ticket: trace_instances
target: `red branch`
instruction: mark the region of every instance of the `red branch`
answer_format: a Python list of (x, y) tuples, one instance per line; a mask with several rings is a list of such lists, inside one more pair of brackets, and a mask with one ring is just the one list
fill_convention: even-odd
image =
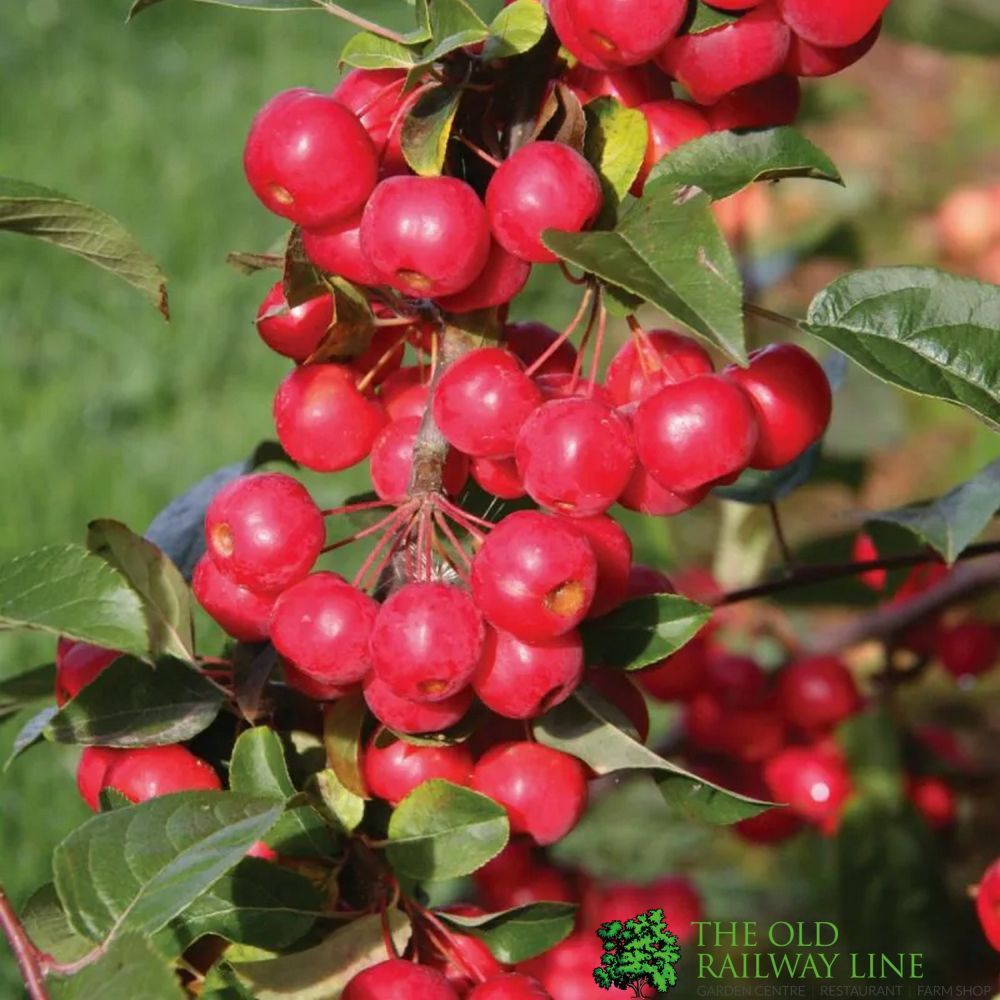
[(28, 935), (2, 888), (0, 888), (0, 923), (19, 967), (24, 982), (31, 1000), (49, 1000), (49, 995), (45, 985), (40, 953)]

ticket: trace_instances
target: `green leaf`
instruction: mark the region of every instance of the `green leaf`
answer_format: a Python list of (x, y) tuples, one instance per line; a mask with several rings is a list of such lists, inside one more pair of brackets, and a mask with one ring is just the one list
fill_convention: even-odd
[(397, 873), (422, 881), (440, 880), (468, 875), (485, 864), (503, 849), (509, 837), (509, 822), (504, 808), (486, 796), (443, 780), (435, 779), (421, 784), (402, 800), (393, 812), (389, 822), (386, 852), (389, 861)]
[[(231, 790), (249, 795), (271, 796), (280, 801), (291, 798), (296, 792), (288, 770), (281, 740), (277, 733), (264, 725), (246, 730), (236, 741), (231, 760), (229, 776)], [(287, 811), (263, 840), (280, 854), (307, 857), (329, 857), (334, 853), (335, 843), (330, 831), (318, 813), (309, 804)]]
[[(588, 103), (584, 108), (587, 125), (584, 146), (584, 156), (593, 165), (601, 180), (604, 197), (602, 216), (611, 219), (639, 173), (647, 148), (649, 128), (645, 115), (640, 110), (627, 108), (613, 97), (601, 97)], [(536, 0), (525, 0), (537, 5)]]
[(897, 524), (910, 531), (925, 543), (933, 548), (951, 565), (965, 548), (983, 531), (1000, 508), (1000, 458), (968, 481), (958, 486), (936, 501), (868, 514), (867, 520)]
[(142, 656), (147, 654), (149, 644), (145, 619), (140, 598), (123, 577), (103, 560), (78, 545), (46, 547), (16, 558), (0, 566), (0, 630), (19, 628), (44, 631)]
[(482, 56), (484, 60), (505, 59), (527, 52), (540, 42), (547, 28), (547, 21), (544, 6), (536, 0), (516, 0), (498, 13), (489, 26), (490, 35), (484, 46)]
[(5, 771), (20, 754), (42, 740), (46, 728), (58, 711), (58, 706), (50, 705), (43, 708), (27, 720), (17, 733), (13, 741), (10, 752), (4, 766)]
[(334, 771), (328, 768), (317, 773), (314, 777), (316, 788), (320, 798), (320, 808), (329, 823), (342, 829), (347, 833), (352, 833), (361, 823), (364, 817), (365, 799), (353, 793), (342, 784)]
[(539, 742), (578, 757), (600, 775), (626, 771), (642, 771), (651, 772), (667, 802), (692, 817), (716, 824), (729, 824), (760, 813), (775, 805), (729, 791), (690, 772), (659, 756), (616, 726), (613, 721), (618, 713), (595, 692), (583, 685), (566, 701), (533, 722), (534, 733)]
[(303, 875), (274, 863), (249, 856), (196, 899), (176, 918), (156, 935), (155, 943), (161, 952), (172, 957), (178, 956), (197, 939), (207, 934), (217, 935), (231, 942), (277, 950), (290, 946), (304, 935), (323, 914), (323, 895), (317, 886)]
[(637, 296), (666, 312), (736, 361), (743, 362), (746, 357), (742, 301), (742, 282), (732, 254), (713, 217), (707, 196), (679, 188), (667, 180), (647, 185), (644, 196), (612, 232), (563, 233), (549, 229), (542, 237), (545, 245), (563, 259)]
[(420, 55), (419, 65), (429, 65), (455, 50), (484, 41), (490, 36), (490, 29), (465, 0), (434, 0), (428, 6), (431, 38)]
[(252, 845), (266, 835), (282, 813), (283, 804), (272, 799), (221, 792), (200, 791), (168, 795), (127, 808), (99, 814), (74, 831), (56, 849), (53, 861), (56, 887), (74, 931), (100, 941), (132, 930), (152, 934), (173, 919), (243, 858)]
[(345, 788), (358, 797), (367, 798), (367, 790), (361, 772), (360, 762), (361, 734), (368, 709), (361, 693), (355, 693), (337, 700), (325, 711), (323, 739), (329, 765)]
[(427, 91), (419, 98), (404, 120), (401, 137), (402, 151), (410, 167), (420, 176), (435, 176), (441, 174), (445, 161), (452, 127), (462, 94), (459, 89), (445, 86), (438, 86)]
[(75, 961), (93, 950), (95, 943), (73, 931), (54, 886), (50, 881), (35, 891), (21, 909), (20, 918), (31, 940), (39, 950), (54, 957), (59, 962), (66, 963)]
[(813, 299), (803, 329), (836, 348), (879, 379), (912, 392), (953, 402), (973, 413), (995, 429), (1000, 429), (1000, 287), (952, 276), (930, 268), (892, 267), (851, 273), (833, 282)]
[[(351, 921), (314, 947), (269, 961), (232, 963), (239, 977), (250, 986), (254, 1000), (331, 1000), (340, 996), (345, 985), (361, 971), (388, 958), (381, 920), (377, 913)], [(396, 952), (402, 954), (410, 939), (412, 931), (408, 918), (399, 909), (389, 909), (385, 915)]]
[(48, 188), (10, 178), (0, 176), (0, 229), (35, 237), (73, 253), (110, 272), (138, 290), (169, 320), (169, 311), (165, 277), (153, 259), (149, 257), (121, 224), (105, 213)]
[(362, 32), (351, 37), (345, 45), (340, 54), (339, 60), (342, 65), (365, 69), (394, 69), (411, 70), (417, 63), (418, 57), (413, 48), (368, 32)]
[(171, 657), (160, 658), (154, 667), (130, 657), (119, 657), (56, 714), (46, 729), (45, 737), (60, 743), (122, 747), (165, 745), (187, 740), (204, 731), (215, 719), (224, 701), (224, 693), (188, 663)]
[(45, 664), (0, 681), (0, 718), (38, 701), (51, 699), (55, 688), (56, 673), (54, 664)]
[(191, 593), (177, 567), (157, 546), (132, 532), (127, 526), (118, 521), (102, 519), (93, 521), (88, 525), (87, 548), (121, 573), (143, 600), (149, 635), (149, 649), (155, 655), (165, 654), (185, 658), (194, 658), (193, 611)]
[(731, 12), (717, 10), (709, 6), (701, 0), (697, 0), (693, 17), (687, 31), (691, 34), (698, 34), (734, 22), (740, 16)]
[(887, 32), (901, 38), (944, 50), (985, 55), (1000, 53), (1000, 9), (993, 0), (908, 0), (904, 3), (891, 4), (884, 14), (884, 27)]
[(755, 182), (797, 177), (819, 179), (842, 185), (843, 181), (836, 167), (826, 154), (793, 128), (781, 127), (740, 133), (730, 131), (716, 132), (683, 144), (660, 161), (650, 174), (650, 182), (660, 178), (668, 178), (673, 184), (694, 186), (704, 191), (714, 200), (727, 197)]
[(536, 902), (503, 911), (475, 916), (464, 916), (439, 910), (436, 915), (444, 922), (485, 942), (497, 960), (508, 965), (527, 960), (549, 950), (572, 933), (578, 908), (576, 904), (560, 902)]
[(605, 615), (581, 624), (587, 664), (630, 670), (637, 670), (658, 662), (675, 652), (693, 638), (709, 620), (712, 609), (675, 594), (655, 594), (632, 599)]
[[(198, 2), (234, 8), (271, 12), (317, 10), (319, 5), (313, 0), (196, 0)], [(163, 0), (134, 0), (128, 12), (127, 21), (148, 8), (163, 2)]]
[(128, 808), (134, 803), (116, 788), (106, 787), (101, 789), (98, 796), (99, 808), (99, 812), (107, 812), (115, 809)]
[(199, 1000), (256, 1000), (253, 996), (239, 979), (231, 965), (224, 961), (219, 961), (210, 969), (203, 982)]
[(162, 956), (157, 953), (147, 938), (139, 934), (131, 933), (119, 937), (96, 961), (70, 977), (56, 976), (48, 980), (53, 1000), (92, 1000), (96, 997), (107, 1000), (185, 1000), (187, 995), (174, 971)]

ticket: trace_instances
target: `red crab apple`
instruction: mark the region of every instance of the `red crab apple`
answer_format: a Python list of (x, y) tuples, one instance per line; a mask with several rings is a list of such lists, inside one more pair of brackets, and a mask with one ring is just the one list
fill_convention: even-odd
[(82, 798), (93, 811), (98, 811), (100, 807), (99, 795), (104, 785), (105, 776), (112, 762), (124, 751), (105, 747), (90, 746), (83, 749), (78, 765), (76, 778), (78, 790)]
[(411, 700), (399, 696), (373, 672), (364, 682), (364, 695), (367, 705), (377, 719), (394, 730), (410, 734), (442, 731), (458, 723), (468, 710), (474, 698), (472, 689), (468, 687), (445, 699), (432, 702)]
[(709, 644), (701, 632), (678, 651), (658, 663), (638, 672), (636, 676), (637, 683), (650, 695), (660, 701), (684, 701), (698, 693), (702, 688)]
[(379, 402), (364, 395), (357, 387), (357, 371), (350, 365), (314, 364), (294, 369), (280, 384), (274, 400), (274, 417), (278, 438), (289, 456), (307, 468), (322, 472), (340, 471), (356, 464), (369, 454), (375, 439), (385, 423), (385, 413)]
[(395, 176), (380, 182), (365, 206), (360, 229), (361, 250), (382, 282), (407, 295), (434, 298), (461, 292), (474, 282), (486, 266), (491, 247), (489, 226), (483, 205), (474, 189), (463, 181), (452, 177)]
[(323, 227), (355, 214), (362, 208), (375, 186), (378, 170), (376, 149), (364, 127), (355, 115), (332, 97), (299, 88), (280, 93), (262, 107), (253, 120), (244, 152), (244, 169), (251, 188), (269, 210), (305, 227)]
[(611, 66), (634, 66), (648, 61), (677, 33), (688, 12), (687, 0), (617, 0), (613, 4), (603, 0), (550, 0), (550, 14), (554, 27), (562, 42), (582, 64), (599, 69)]
[(872, 30), (888, 5), (889, 0), (842, 0), (836, 3), (817, 3), (813, 0), (775, 0), (778, 13), (795, 34), (816, 45), (827, 47), (842, 47), (857, 43)]
[(764, 0), (713, 0), (711, 6), (717, 9), (729, 12), (744, 12), (761, 5)]
[(454, 313), (464, 313), (503, 305), (513, 300), (523, 289), (530, 275), (531, 264), (511, 254), (493, 240), (486, 264), (475, 280), (464, 290), (454, 294), (436, 298), (436, 303), (443, 310)]
[(757, 442), (758, 430), (753, 403), (748, 395), (737, 385), (719, 376), (701, 375), (673, 385), (667, 385), (641, 403), (635, 413), (633, 424), (639, 460), (659, 484), (675, 493), (689, 492), (741, 472), (749, 462)]
[(753, 468), (769, 470), (779, 468), (794, 460), (823, 435), (829, 422), (832, 409), (832, 395), (828, 379), (820, 364), (806, 351), (794, 344), (781, 342), (751, 353), (748, 367), (729, 366), (724, 373), (725, 377), (741, 387), (752, 401), (758, 428), (757, 440), (749, 462)]
[(418, 786), (431, 779), (442, 779), (458, 785), (467, 786), (471, 779), (473, 761), (469, 751), (464, 745), (442, 746), (415, 746), (397, 738), (385, 746), (379, 746), (377, 735), (369, 741), (363, 755), (362, 765), (365, 784), (370, 793), (395, 805)]
[(873, 47), (881, 32), (881, 19), (874, 26), (862, 39), (846, 46), (828, 47), (817, 45), (792, 32), (789, 53), (782, 71), (787, 74), (800, 77), (824, 77), (840, 72), (861, 59)]
[(578, 62), (565, 76), (565, 82), (580, 100), (584, 104), (601, 97), (611, 97), (630, 109), (648, 101), (670, 98), (673, 94), (671, 80), (652, 63), (612, 70), (594, 70)]
[(704, 111), (713, 131), (774, 127), (792, 125), (797, 118), (801, 103), (801, 85), (792, 74), (774, 77), (736, 89)]
[(341, 995), (341, 1000), (439, 1000), (459, 1000), (459, 995), (440, 971), (402, 959), (391, 959), (365, 969), (348, 982)]
[(577, 895), (568, 877), (550, 864), (538, 862), (534, 847), (529, 839), (514, 837), (501, 853), (474, 874), (473, 879), (486, 904), (496, 911), (542, 901), (576, 902)]
[(673, 516), (690, 509), (702, 501), (710, 490), (710, 486), (706, 485), (694, 491), (682, 492), (674, 492), (660, 485), (641, 464), (637, 464), (629, 483), (618, 499), (618, 503), (624, 508), (651, 516)]
[(61, 637), (57, 643), (56, 658), (56, 701), (60, 706), (77, 695), (81, 690), (97, 678), (110, 664), (124, 654), (120, 652), (80, 641), (76, 641)]
[(269, 623), (275, 600), (274, 594), (261, 594), (240, 585), (218, 569), (212, 558), (206, 553), (197, 563), (192, 580), (192, 588), (196, 598), (205, 610), (222, 628), (227, 634), (242, 642), (262, 642), (268, 638)]
[(288, 307), (281, 280), (273, 285), (261, 304), (257, 314), (256, 327), (263, 341), (277, 353), (297, 361), (304, 361), (314, 353), (333, 323), (333, 300), (331, 294), (323, 294), (307, 300), (292, 308)]
[(685, 143), (709, 134), (711, 127), (703, 111), (685, 100), (665, 99), (642, 104), (637, 108), (646, 116), (649, 132), (644, 160), (630, 191), (639, 197), (644, 189), (645, 183), (653, 167), (667, 154)]
[(414, 701), (442, 701), (455, 695), (469, 683), (483, 653), (485, 631), (481, 615), (471, 596), (459, 587), (439, 582), (405, 583), (381, 605), (371, 637), (371, 655), (376, 676), (401, 697)]
[(765, 765), (764, 774), (774, 801), (787, 803), (790, 809), (829, 832), (835, 829), (843, 804), (852, 793), (852, 784), (843, 753), (833, 744), (825, 743), (807, 747), (790, 747), (773, 756)]
[(586, 536), (594, 552), (598, 570), (595, 594), (587, 614), (588, 619), (604, 615), (622, 603), (628, 594), (630, 572), (632, 560), (632, 544), (627, 532), (609, 515), (596, 515), (591, 517), (571, 519), (572, 526)]
[(608, 365), (604, 385), (616, 406), (640, 401), (651, 395), (664, 385), (677, 383), (699, 374), (711, 374), (714, 370), (712, 360), (705, 348), (692, 338), (670, 330), (651, 330), (631, 338), (618, 350)]
[(603, 200), (599, 176), (585, 158), (569, 146), (558, 142), (536, 141), (522, 147), (502, 163), (491, 179), (486, 194), (486, 208), (493, 235), (503, 248), (520, 259), (535, 263), (554, 263), (558, 257), (542, 243), (542, 233), (549, 229), (577, 232), (588, 228), (600, 211)]
[(549, 354), (552, 345), (559, 339), (560, 334), (548, 325), (537, 322), (521, 322), (507, 324), (504, 329), (505, 346), (528, 366), (532, 366), (545, 354), (545, 360), (537, 368), (537, 375), (572, 373), (577, 360), (577, 352), (569, 340), (564, 340)]
[(322, 229), (301, 229), (302, 248), (312, 264), (321, 271), (342, 277), (356, 284), (370, 286), (380, 284), (380, 276), (361, 252), (360, 231), (361, 218), (360, 214)]
[(476, 604), (491, 624), (528, 642), (550, 639), (568, 632), (582, 621), (593, 599), (598, 571), (594, 551), (585, 536), (564, 520), (535, 511), (520, 511), (508, 515), (490, 533), (473, 559), (471, 574), (471, 588)]
[(473, 678), (473, 687), (480, 700), (493, 711), (506, 718), (525, 719), (537, 716), (565, 700), (578, 685), (582, 676), (584, 663), (582, 641), (575, 630), (551, 639), (527, 643), (506, 632), (489, 629), (482, 660)]
[(526, 495), (522, 479), (518, 473), (515, 460), (511, 457), (498, 459), (482, 458), (473, 458), (471, 465), (471, 475), (478, 485), (487, 492), (501, 499), (517, 499)]
[(955, 677), (972, 676), (984, 673), (1000, 663), (1000, 629), (985, 621), (969, 620), (959, 624), (938, 628), (933, 651), (943, 667)]
[(314, 702), (330, 702), (335, 701), (358, 689), (359, 685), (339, 685), (328, 682), (298, 669), (289, 662), (282, 662), (285, 683), (288, 687)]
[(906, 795), (930, 827), (936, 830), (946, 830), (954, 824), (957, 813), (955, 795), (951, 787), (943, 779), (933, 776), (910, 776), (906, 782)]
[(508, 813), (512, 833), (527, 833), (540, 845), (549, 845), (564, 837), (576, 824), (584, 813), (587, 801), (587, 785), (585, 768), (579, 760), (569, 755), (537, 743), (518, 742), (499, 746), (487, 752), (474, 766), (471, 787), (500, 803)]
[[(762, 80), (780, 73), (788, 53), (790, 41), (789, 30), (770, 2), (763, 4), (737, 20), (702, 32), (685, 34), (668, 43), (657, 59), (660, 66), (678, 81), (699, 104), (712, 104), (734, 89)], [(829, 7), (828, 3), (816, 5), (814, 0), (803, 0), (807, 5)]]
[(322, 514), (303, 485), (289, 476), (279, 473), (259, 473), (241, 477), (218, 490), (207, 509), (205, 519), (205, 530), (208, 553), (218, 568), (238, 584), (260, 593), (272, 593), (283, 589), (307, 574), (322, 550), (325, 540), (325, 527)]
[(390, 374), (381, 384), (378, 398), (383, 405), (390, 420), (394, 421), (409, 417), (422, 417), (429, 397), (429, 386), (427, 380), (427, 372), (416, 366), (403, 368)]
[(596, 399), (580, 397), (551, 400), (536, 408), (522, 425), (517, 438), (515, 458), (527, 492), (540, 505), (573, 517), (583, 517), (602, 513), (610, 507), (627, 486), (635, 465), (635, 448), (628, 423), (612, 408)]
[(221, 788), (221, 782), (215, 770), (207, 763), (179, 744), (123, 750), (112, 759), (104, 776), (102, 788), (113, 788), (133, 802), (142, 802), (163, 795), (192, 790), (217, 790)]
[[(414, 449), (420, 428), (422, 418), (418, 416), (408, 416), (390, 423), (383, 429), (373, 444), (370, 457), (370, 475), (375, 492), (384, 500), (399, 503), (406, 499), (409, 491)], [(469, 461), (466, 455), (452, 448), (448, 450), (442, 471), (442, 487), (447, 494), (455, 496), (461, 492), (467, 481), (469, 472)]]
[(279, 654), (299, 670), (325, 683), (340, 686), (351, 684), (362, 679), (371, 667), (368, 646), (379, 606), (373, 599), (335, 573), (319, 572), (308, 576), (283, 592), (276, 601), (271, 619), (270, 638)]
[(554, 1000), (535, 978), (521, 973), (512, 972), (495, 976), (480, 983), (467, 994), (466, 1000)]
[(402, 151), (401, 142), (402, 126), (406, 113), (419, 96), (412, 92), (404, 98), (403, 93), (407, 75), (404, 71), (389, 69), (353, 69), (344, 76), (331, 95), (356, 114), (371, 138), (378, 153), (382, 177), (410, 172)]
[(433, 398), (433, 416), (443, 435), (457, 449), (474, 457), (502, 458), (513, 456), (518, 433), (523, 423), (542, 402), (542, 394), (534, 382), (524, 372), (524, 365), (514, 354), (498, 348), (485, 348), (468, 352), (449, 366), (438, 381)]

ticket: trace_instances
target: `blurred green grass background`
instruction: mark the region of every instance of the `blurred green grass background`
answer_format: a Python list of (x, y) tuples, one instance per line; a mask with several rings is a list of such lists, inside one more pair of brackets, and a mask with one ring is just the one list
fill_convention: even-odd
[[(164, 4), (125, 27), (124, 0), (26, 0), (0, 14), (0, 173), (60, 189), (113, 214), (131, 229), (169, 275), (173, 321), (169, 326), (133, 291), (73, 258), (21, 237), (0, 234), (0, 410), (5, 478), (0, 498), (0, 559), (52, 542), (81, 540), (88, 519), (114, 516), (139, 530), (176, 493), (214, 468), (245, 456), (256, 441), (271, 434), (270, 396), (286, 365), (259, 345), (251, 319), (270, 278), (241, 276), (223, 263), (227, 251), (266, 249), (284, 228), (259, 208), (243, 181), (240, 158), (246, 127), (255, 110), (275, 91), (298, 84), (327, 90), (337, 78), (336, 57), (347, 29), (324, 14), (261, 15), (181, 2)], [(17, 904), (49, 877), (51, 848), (87, 814), (73, 791), (74, 752), (46, 746), (22, 757), (0, 779), (0, 881)], [(990, 119), (989, 91), (973, 84), (960, 89), (956, 131), (965, 149), (978, 146), (981, 124)], [(0, 676), (50, 660), (53, 643), (45, 638), (0, 635)], [(917, 163), (906, 174), (915, 184), (903, 192), (915, 200), (938, 196), (964, 168), (958, 163), (936, 165), (932, 191)], [(544, 319), (565, 316), (568, 297), (542, 281), (525, 301), (523, 311)], [(941, 479), (974, 471), (996, 445), (979, 431), (968, 431), (967, 444)], [(970, 422), (944, 407), (908, 404), (902, 426)], [(366, 17), (406, 19), (408, 7), (394, 0), (360, 6)], [(0, 949), (0, 997), (19, 995), (18, 979), (4, 949)], [(667, 534), (656, 525), (647, 530), (645, 548), (666, 552)], [(4, 758), (21, 718), (0, 724), (0, 757)], [(884, 224), (875, 244), (893, 245)], [(351, 491), (349, 482), (330, 487), (336, 497)]]

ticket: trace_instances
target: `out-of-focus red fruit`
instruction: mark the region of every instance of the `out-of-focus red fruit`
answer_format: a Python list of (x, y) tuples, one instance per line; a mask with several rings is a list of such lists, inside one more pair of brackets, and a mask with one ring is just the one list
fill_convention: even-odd
[(369, 454), (376, 437), (386, 422), (385, 412), (379, 403), (360, 392), (357, 387), (358, 374), (353, 366), (333, 364), (314, 364), (294, 369), (280, 384), (274, 400), (274, 418), (278, 437), (289, 456), (307, 468), (322, 472), (340, 471), (356, 464)]
[(600, 953), (599, 946), (595, 956), (595, 942), (600, 943), (590, 929), (584, 932), (579, 932), (566, 939), (544, 954), (518, 966), (518, 970), (537, 979), (553, 998), (560, 1000), (607, 1000), (609, 994), (595, 984), (593, 977), (594, 964), (599, 964)]
[(359, 215), (321, 229), (303, 229), (301, 233), (303, 250), (313, 265), (321, 271), (339, 276), (356, 284), (370, 286), (379, 284), (380, 276), (364, 256), (360, 246), (360, 232), (361, 216)]
[(467, 289), (484, 270), (491, 248), (489, 225), (484, 207), (474, 189), (463, 181), (452, 177), (395, 176), (381, 181), (365, 206), (360, 229), (361, 251), (382, 281), (403, 294), (420, 298), (451, 295)]
[(619, 406), (640, 401), (651, 395), (664, 385), (677, 383), (699, 374), (711, 374), (714, 369), (710, 354), (693, 338), (668, 330), (650, 330), (641, 337), (633, 337), (622, 346), (609, 363), (605, 379), (605, 387), (615, 404)]
[(633, 598), (657, 594), (671, 594), (675, 592), (672, 581), (664, 572), (643, 564), (633, 564), (629, 573), (628, 590), (628, 598)]
[(913, 805), (930, 827), (936, 830), (947, 830), (955, 823), (957, 812), (955, 795), (951, 787), (942, 779), (932, 776), (909, 776), (906, 782), (906, 793)]
[(60, 636), (56, 652), (56, 686), (55, 695), (57, 704), (61, 706), (74, 697), (85, 687), (92, 682), (115, 660), (123, 655), (121, 652), (66, 638)]
[(459, 1000), (459, 995), (441, 972), (430, 967), (401, 959), (391, 959), (361, 971), (349, 981), (341, 994), (341, 1000), (431, 1000)]
[(712, 104), (731, 91), (779, 74), (787, 56), (790, 42), (790, 31), (778, 16), (772, 4), (768, 3), (753, 10), (739, 19), (700, 33), (682, 35), (668, 44), (656, 59), (659, 65), (685, 87), (694, 100), (701, 104)]
[(829, 834), (835, 830), (843, 806), (852, 793), (852, 784), (843, 753), (831, 742), (805, 747), (789, 747), (772, 757), (765, 765), (764, 775), (774, 801), (783, 803), (807, 820), (818, 825)]
[[(867, 532), (861, 532), (855, 538), (852, 545), (852, 559), (857, 562), (867, 562), (879, 560), (880, 556), (872, 538)], [(861, 573), (857, 576), (861, 583), (873, 590), (880, 591), (884, 589), (888, 578), (888, 571), (884, 569), (871, 569)]]
[(301, 362), (310, 357), (325, 337), (333, 322), (333, 300), (331, 294), (322, 294), (289, 309), (281, 280), (270, 289), (259, 307), (256, 323), (258, 332), (265, 343), (277, 353)]
[(521, 292), (528, 280), (531, 270), (531, 264), (511, 254), (494, 241), (491, 245), (489, 256), (483, 269), (475, 280), (463, 291), (436, 299), (437, 305), (443, 310), (459, 314), (502, 305), (510, 302)]
[(100, 807), (100, 792), (105, 785), (105, 777), (110, 766), (123, 751), (111, 748), (90, 746), (83, 749), (78, 765), (76, 779), (79, 793), (90, 808), (96, 812)]
[(554, 1000), (535, 978), (521, 973), (505, 973), (487, 980), (474, 987), (467, 995), (466, 1000)]
[[(547, 353), (552, 344), (559, 338), (560, 334), (548, 325), (537, 322), (520, 322), (507, 324), (504, 329), (504, 340), (506, 347), (528, 366), (533, 365), (542, 355)], [(577, 352), (569, 340), (563, 340), (537, 369), (537, 374), (573, 373), (577, 358)]]
[(486, 194), (486, 209), (494, 239), (507, 251), (522, 260), (534, 263), (553, 263), (558, 257), (542, 243), (542, 234), (549, 229), (576, 233), (589, 227), (600, 212), (603, 196), (599, 177), (588, 161), (571, 147), (558, 142), (536, 141), (523, 146), (502, 163), (491, 179)]
[(682, 876), (666, 876), (646, 885), (617, 884), (593, 888), (584, 899), (583, 913), (586, 924), (594, 926), (613, 920), (626, 920), (638, 913), (654, 909), (662, 909), (665, 924), (683, 946), (695, 938), (695, 928), (691, 925), (702, 918), (702, 905), (700, 895), (690, 880)]
[(737, 822), (733, 827), (734, 832), (742, 839), (751, 843), (771, 845), (786, 841), (800, 832), (804, 825), (804, 820), (789, 808), (775, 807), (755, 816)]
[(537, 743), (519, 742), (497, 747), (487, 752), (475, 765), (472, 778), (472, 788), (502, 804), (508, 813), (512, 833), (528, 833), (540, 845), (549, 845), (561, 839), (573, 828), (582, 816), (587, 804), (587, 785), (585, 767), (577, 758)]
[(938, 629), (934, 647), (935, 656), (944, 668), (955, 677), (975, 676), (987, 672), (1000, 662), (1000, 628), (984, 621), (969, 620), (952, 626), (943, 626)]
[(242, 642), (262, 642), (268, 638), (270, 618), (276, 598), (274, 594), (260, 594), (238, 584), (219, 570), (210, 556), (206, 552), (197, 563), (192, 581), (192, 590), (199, 603), (227, 634)]
[(702, 687), (709, 643), (702, 632), (676, 652), (659, 663), (636, 673), (636, 680), (642, 689), (659, 701), (682, 701), (692, 698)]
[(996, 950), (1000, 951), (1000, 858), (986, 870), (981, 878), (976, 895), (976, 909), (983, 931), (990, 943)]
[(463, 786), (469, 785), (473, 763), (469, 750), (463, 745), (439, 746), (415, 746), (398, 739), (383, 747), (379, 747), (374, 737), (365, 748), (362, 764), (365, 783), (370, 793), (395, 805), (414, 789), (428, 780), (441, 779)]
[(649, 715), (645, 700), (630, 676), (622, 671), (608, 668), (596, 667), (588, 670), (584, 676), (584, 682), (592, 687), (627, 718), (636, 732), (639, 742), (645, 743), (649, 734)]
[(797, 117), (801, 103), (801, 87), (795, 76), (781, 75), (736, 89), (704, 110), (713, 131), (764, 128), (793, 125)]
[(857, 43), (869, 33), (878, 21), (888, 5), (889, 0), (843, 0), (836, 4), (823, 3), (818, 4), (813, 0), (776, 0), (778, 14), (795, 34), (817, 45), (827, 47), (842, 47)]
[(201, 790), (217, 790), (221, 788), (221, 782), (217, 773), (210, 765), (179, 744), (123, 750), (113, 758), (105, 773), (102, 788), (113, 788), (133, 802), (142, 802), (160, 796), (184, 791)]
[(858, 711), (861, 701), (853, 675), (843, 662), (835, 656), (814, 656), (791, 662), (778, 673), (778, 696), (782, 712), (788, 724), (807, 729), (825, 730), (835, 726)]
[(649, 132), (645, 157), (630, 192), (641, 197), (647, 179), (655, 164), (670, 152), (687, 142), (708, 134), (712, 129), (703, 112), (687, 101), (671, 99), (646, 102), (637, 108), (646, 116)]
[(256, 195), (269, 210), (302, 226), (324, 227), (357, 214), (374, 188), (378, 171), (377, 152), (367, 132), (356, 116), (331, 97), (300, 88), (281, 92), (263, 106), (252, 121), (244, 152), (244, 167), (248, 182)]
[(873, 47), (881, 32), (882, 23), (880, 18), (871, 30), (859, 41), (843, 47), (824, 47), (812, 43), (792, 32), (789, 51), (784, 67), (784, 73), (799, 77), (824, 77), (838, 73), (860, 60)]

